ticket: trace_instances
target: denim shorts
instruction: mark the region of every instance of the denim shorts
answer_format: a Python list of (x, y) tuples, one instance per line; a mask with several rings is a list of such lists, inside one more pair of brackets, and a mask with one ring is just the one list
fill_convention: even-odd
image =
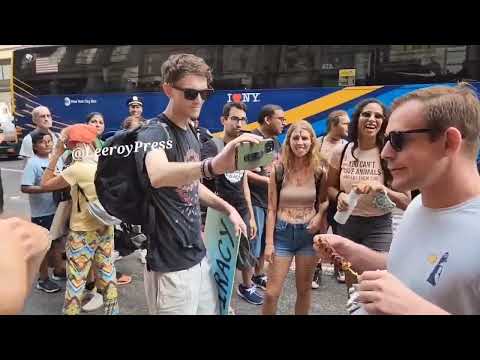
[(307, 229), (308, 223), (302, 224), (291, 224), (278, 218), (275, 227), (275, 241), (274, 245), (275, 249), (275, 255), (282, 257), (293, 256), (297, 255), (304, 256), (317, 256), (313, 247), (313, 239), (314, 235), (309, 233)]

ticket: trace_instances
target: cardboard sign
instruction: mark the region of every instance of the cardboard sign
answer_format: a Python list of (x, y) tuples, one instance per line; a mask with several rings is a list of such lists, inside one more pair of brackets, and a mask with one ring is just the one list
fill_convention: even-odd
[(227, 216), (211, 208), (208, 208), (205, 226), (205, 244), (207, 251), (208, 260), (210, 264), (212, 273), (217, 286), (220, 315), (228, 315), (235, 277), (236, 269), (236, 265), (239, 248), (240, 236), (235, 236), (234, 226), (230, 221)]

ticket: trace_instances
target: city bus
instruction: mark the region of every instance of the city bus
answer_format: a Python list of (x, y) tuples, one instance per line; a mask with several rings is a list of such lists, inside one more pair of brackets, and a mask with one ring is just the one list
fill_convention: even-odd
[(310, 121), (318, 136), (324, 133), (328, 113), (341, 108), (351, 114), (356, 104), (367, 97), (374, 97), (390, 105), (395, 98), (413, 90), (438, 84), (452, 85), (461, 80), (468, 80), (480, 93), (480, 46), (474, 45), (227, 45), (58, 45), (25, 48), (14, 51), (12, 84), (13, 100), (12, 106), (17, 124), (24, 134), (32, 130), (31, 112), (34, 107), (44, 104), (52, 111), (54, 129), (58, 130), (70, 124), (84, 122), (88, 113), (98, 111), (104, 114), (107, 132), (117, 131), (128, 112), (126, 101), (133, 94), (143, 98), (145, 119), (154, 117), (166, 107), (167, 99), (161, 89), (161, 64), (173, 53), (191, 53), (202, 57), (213, 70), (214, 80), (212, 86), (216, 90), (203, 106), (199, 124), (214, 133), (220, 133), (222, 129), (220, 118), (224, 103), (241, 100), (247, 104), (248, 128), (257, 127), (256, 118), (262, 105), (277, 104), (284, 108), (288, 124), (303, 119)]

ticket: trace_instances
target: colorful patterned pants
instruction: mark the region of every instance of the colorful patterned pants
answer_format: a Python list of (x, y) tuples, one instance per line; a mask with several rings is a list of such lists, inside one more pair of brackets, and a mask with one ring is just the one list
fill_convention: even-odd
[(111, 226), (98, 231), (70, 231), (68, 236), (66, 245), (67, 265), (67, 280), (63, 313), (67, 315), (75, 315), (80, 313), (81, 309), (81, 304), (84, 294), (87, 276), (93, 263), (95, 263), (95, 275), (97, 288), (103, 295), (105, 315), (116, 315), (119, 313), (117, 288), (116, 283), (116, 273), (112, 257), (114, 233), (114, 228)]

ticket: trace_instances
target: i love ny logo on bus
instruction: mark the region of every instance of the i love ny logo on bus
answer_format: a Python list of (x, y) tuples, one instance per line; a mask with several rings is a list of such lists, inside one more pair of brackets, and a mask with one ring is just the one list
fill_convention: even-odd
[(227, 103), (234, 102), (240, 102), (247, 103), (251, 102), (255, 103), (260, 101), (259, 96), (260, 98), (261, 93), (227, 93)]

